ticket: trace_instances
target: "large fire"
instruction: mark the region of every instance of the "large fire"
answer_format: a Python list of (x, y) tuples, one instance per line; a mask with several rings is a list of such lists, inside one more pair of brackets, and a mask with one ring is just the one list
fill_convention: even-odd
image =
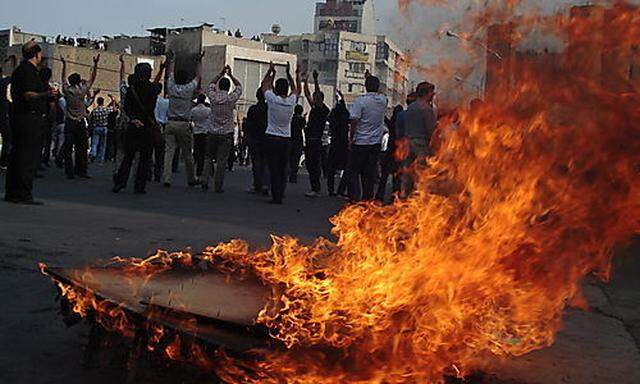
[[(229, 272), (248, 271), (273, 288), (272, 298), (256, 320), (287, 347), (282, 352), (253, 351), (251, 360), (232, 358), (220, 353), (208, 357), (201, 351), (192, 358), (207, 363), (222, 380), (231, 383), (440, 383), (445, 375), (462, 375), (482, 366), (486, 356), (517, 356), (552, 345), (567, 305), (586, 307), (581, 291), (582, 280), (591, 273), (606, 280), (611, 272), (612, 249), (640, 231), (640, 99), (629, 81), (624, 90), (608, 86), (584, 68), (584, 54), (595, 46), (607, 58), (640, 41), (640, 12), (621, 3), (607, 10), (606, 34), (594, 32), (603, 28), (594, 18), (539, 17), (527, 19), (568, 42), (568, 47), (552, 61), (518, 59), (517, 74), (475, 110), (459, 110), (459, 121), (441, 121), (441, 140), (437, 154), (426, 165), (413, 168), (419, 183), (415, 194), (390, 206), (367, 204), (349, 206), (332, 219), (336, 243), (322, 238), (307, 246), (290, 237), (274, 237), (271, 249), (251, 252), (246, 242), (234, 241), (207, 249), (204, 258)], [(127, 273), (140, 274), (163, 273), (168, 267), (191, 264), (190, 254), (160, 255), (162, 268), (143, 260), (133, 260)], [(89, 294), (81, 295), (69, 287), (63, 287), (66, 298), (77, 304), (74, 310), (81, 314), (96, 306)], [(128, 327), (115, 308), (107, 308), (107, 327)], [(154, 341), (162, 338), (163, 329), (153, 329)], [(165, 352), (170, 359), (176, 347), (172, 343)]]

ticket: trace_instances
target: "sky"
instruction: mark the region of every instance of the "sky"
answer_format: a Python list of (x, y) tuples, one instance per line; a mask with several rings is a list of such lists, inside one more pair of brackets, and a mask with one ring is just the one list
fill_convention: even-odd
[[(282, 26), (282, 34), (292, 34), (312, 31), (315, 0), (121, 0), (22, 0), (16, 1), (0, 0), (0, 30), (16, 24), (26, 31), (54, 36), (61, 34), (72, 37), (85, 36), (90, 32), (92, 37), (119, 34), (143, 34), (146, 29), (161, 26), (195, 25), (204, 22), (212, 23), (223, 29), (233, 29), (240, 28), (246, 36), (270, 31), (272, 24), (277, 23)], [(397, 0), (374, 0), (379, 21), (379, 33), (387, 33), (390, 28), (389, 16), (397, 13)]]

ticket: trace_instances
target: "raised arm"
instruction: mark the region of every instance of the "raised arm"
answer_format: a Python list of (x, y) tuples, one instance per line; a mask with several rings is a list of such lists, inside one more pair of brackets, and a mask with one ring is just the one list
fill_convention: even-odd
[(313, 71), (314, 87), (314, 93), (320, 91), (319, 80), (319, 74), (316, 69)]
[(221, 78), (224, 77), (227, 72), (227, 70), (228, 66), (226, 66), (212, 79), (211, 84), (217, 85)]
[(17, 65), (17, 59), (16, 55), (11, 55), (5, 59), (4, 63), (9, 63), (10, 65), (10, 71), (9, 69), (10, 77)]
[(273, 82), (276, 72), (274, 64), (271, 61), (269, 69), (266, 74), (262, 82), (261, 88), (263, 93), (265, 93), (268, 91), (273, 89)]
[(175, 57), (173, 51), (169, 50), (166, 55), (166, 61), (165, 59), (166, 67), (166, 72), (168, 76), (173, 76), (175, 63), (174, 61)]
[(203, 60), (205, 55), (205, 51), (202, 51), (198, 59), (197, 64), (196, 75), (197, 85), (197, 89), (200, 89), (202, 85), (203, 67)]
[(124, 54), (121, 54), (119, 57), (120, 66), (119, 73), (120, 83), (123, 83), (125, 80), (126, 73), (125, 69), (125, 65)]
[(62, 56), (61, 55), (60, 60), (62, 64), (61, 79), (61, 83), (62, 85), (67, 84), (67, 66), (66, 59)]
[(160, 83), (164, 74), (166, 66), (166, 62), (162, 62), (159, 67), (158, 71), (155, 78), (154, 79), (154, 83)]
[(231, 67), (228, 64), (226, 67), (226, 73), (230, 78), (236, 88), (241, 87), (241, 84), (239, 80), (233, 75)]
[(100, 53), (93, 58), (93, 62), (94, 64), (92, 70), (90, 79), (88, 85), (88, 89), (92, 88), (96, 80), (97, 76), (98, 67), (100, 60)]
[(304, 95), (310, 105), (312, 105), (313, 101), (309, 86), (308, 81), (309, 80), (308, 73), (304, 73), (301, 77), (301, 81), (303, 82)]
[(300, 69), (298, 66), (296, 69), (296, 78), (294, 79), (291, 73), (291, 65), (288, 61), (286, 69), (287, 74), (287, 78), (292, 88), (292, 94), (294, 94), (299, 97), (301, 93), (302, 90), (300, 73)]

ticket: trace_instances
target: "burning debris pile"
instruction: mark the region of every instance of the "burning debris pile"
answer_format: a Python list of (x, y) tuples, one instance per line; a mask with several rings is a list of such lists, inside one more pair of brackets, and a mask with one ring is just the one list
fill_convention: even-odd
[[(336, 243), (322, 238), (307, 246), (290, 237), (274, 237), (271, 249), (253, 252), (246, 243), (238, 240), (207, 249), (202, 255), (162, 253), (149, 260), (117, 260), (106, 268), (91, 268), (75, 273), (44, 268), (56, 281), (71, 313), (91, 318), (105, 329), (132, 337), (145, 328), (144, 345), (150, 350), (162, 349), (166, 358), (184, 360), (211, 371), (228, 383), (327, 383), (350, 382), (399, 383), (440, 383), (445, 375), (462, 376), (484, 366), (486, 356), (518, 356), (552, 345), (566, 306), (587, 306), (581, 294), (581, 281), (591, 273), (606, 281), (611, 271), (612, 248), (640, 231), (640, 98), (630, 84), (627, 90), (611, 89), (582, 69), (586, 52), (595, 44), (605, 57), (640, 42), (640, 18), (637, 11), (621, 3), (607, 10), (606, 35), (589, 34), (596, 28), (592, 18), (536, 17), (535, 24), (572, 43), (553, 63), (521, 60), (507, 90), (488, 95), (485, 103), (471, 111), (460, 111), (457, 122), (441, 121), (442, 141), (430, 164), (413, 169), (419, 182), (416, 193), (387, 207), (370, 204), (350, 206), (332, 219)], [(207, 325), (213, 334), (228, 332), (226, 339), (209, 338), (211, 342), (245, 354), (232, 354), (179, 343), (207, 338)], [(172, 280), (170, 293), (150, 287), (163, 281)], [(179, 295), (191, 283), (200, 297), (190, 301), (191, 294)], [(112, 281), (120, 281), (120, 297), (111, 290)], [(248, 306), (236, 305), (251, 296)], [(247, 334), (259, 341), (246, 342)]]

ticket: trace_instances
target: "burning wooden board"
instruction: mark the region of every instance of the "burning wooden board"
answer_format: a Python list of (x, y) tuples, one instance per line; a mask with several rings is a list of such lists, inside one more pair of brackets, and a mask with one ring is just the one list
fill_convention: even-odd
[[(238, 280), (214, 271), (201, 272), (196, 270), (177, 269), (150, 275), (132, 274), (118, 268), (98, 268), (81, 270), (48, 268), (44, 271), (58, 282), (89, 292), (97, 298), (117, 305), (136, 317), (185, 333), (209, 343), (225, 347), (232, 350), (241, 351), (264, 346), (268, 339), (254, 325), (259, 313), (266, 304), (271, 290), (254, 279)], [(190, 318), (196, 321), (185, 322), (184, 318)]]

